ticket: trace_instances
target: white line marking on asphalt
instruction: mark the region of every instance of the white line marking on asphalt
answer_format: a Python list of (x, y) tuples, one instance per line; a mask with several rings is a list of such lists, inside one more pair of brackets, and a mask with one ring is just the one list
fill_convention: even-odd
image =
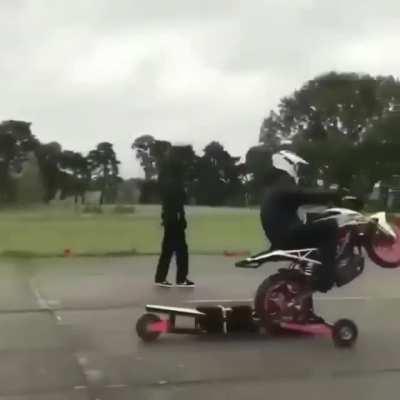
[(41, 309), (48, 309), (50, 308), (47, 301), (46, 300), (41, 294), (39, 289), (32, 279), (31, 281), (30, 279), (29, 284), (34, 295), (38, 304)]
[(126, 384), (108, 384), (110, 385), (106, 385), (103, 387), (110, 389), (126, 388), (129, 386)]
[(35, 296), (40, 307), (41, 308), (49, 308), (47, 301), (41, 296), (40, 291), (36, 288), (35, 287), (34, 292)]
[[(118, 389), (127, 388), (130, 386), (127, 384), (111, 384), (103, 386), (106, 389)], [(72, 388), (75, 390), (89, 390), (89, 387), (85, 385), (77, 385)]]
[(50, 307), (55, 307), (53, 308), (59, 307), (61, 303), (60, 300), (47, 300), (47, 302)]
[(98, 369), (90, 369), (84, 368), (83, 371), (89, 384), (94, 385), (98, 385), (102, 383), (104, 378), (104, 374), (102, 370)]
[(35, 297), (38, 304), (41, 309), (51, 309), (58, 308), (61, 304), (60, 300), (56, 300), (56, 299), (52, 300), (48, 300), (42, 295), (38, 286), (35, 282), (35, 279), (31, 279), (29, 282), (30, 287)]

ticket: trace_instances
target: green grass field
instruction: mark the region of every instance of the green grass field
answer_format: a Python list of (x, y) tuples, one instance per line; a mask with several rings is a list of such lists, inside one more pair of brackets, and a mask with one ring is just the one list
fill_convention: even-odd
[[(88, 215), (72, 209), (46, 208), (14, 210), (0, 210), (0, 254), (4, 256), (62, 256), (65, 249), (70, 249), (73, 255), (111, 255), (159, 253), (162, 234), (160, 223), (160, 209), (156, 206), (138, 206), (134, 214), (116, 214), (110, 209), (99, 215)], [(260, 226), (258, 210), (200, 207), (188, 207), (187, 212), (188, 225), (187, 238), (191, 253), (217, 253), (242, 250), (257, 251), (266, 248), (266, 243)]]

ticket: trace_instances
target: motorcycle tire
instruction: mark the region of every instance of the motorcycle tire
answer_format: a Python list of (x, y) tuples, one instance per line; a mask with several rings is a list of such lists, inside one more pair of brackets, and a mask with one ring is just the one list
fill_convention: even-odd
[(370, 259), (376, 264), (381, 267), (390, 269), (400, 267), (400, 226), (397, 224), (391, 224), (397, 235), (397, 239), (391, 242), (387, 241), (383, 241), (376, 233), (371, 234), (367, 240), (364, 246)]
[(261, 324), (266, 329), (267, 334), (275, 336), (286, 331), (282, 328), (281, 328), (279, 324), (268, 316), (265, 311), (265, 300), (268, 293), (275, 286), (280, 283), (287, 283), (291, 282), (295, 283), (299, 283), (302, 285), (306, 285), (306, 278), (302, 275), (298, 273), (289, 271), (282, 271), (278, 273), (270, 276), (264, 280), (258, 288), (255, 296), (254, 305), (256, 314), (260, 320)]

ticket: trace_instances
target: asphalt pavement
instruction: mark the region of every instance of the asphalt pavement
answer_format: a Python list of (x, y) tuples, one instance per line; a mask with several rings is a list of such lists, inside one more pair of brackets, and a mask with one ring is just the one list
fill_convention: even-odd
[[(369, 264), (363, 276), (351, 284), (318, 298), (317, 303), (318, 311), (329, 320), (345, 317), (353, 319), (359, 327), (360, 337), (356, 347), (350, 350), (341, 350), (334, 347), (328, 338), (268, 338), (256, 335), (238, 335), (227, 338), (206, 336), (166, 335), (151, 344), (142, 343), (135, 335), (135, 324), (147, 303), (190, 307), (210, 301), (225, 304), (250, 301), (257, 286), (274, 268), (263, 267), (257, 270), (240, 270), (233, 267), (233, 258), (197, 256), (191, 258), (191, 277), (198, 284), (195, 289), (181, 288), (163, 289), (152, 286), (156, 258), (152, 257), (85, 259), (2, 260), (0, 266), (0, 400), (129, 399), (147, 400), (214, 399), (286, 399), (294, 396), (298, 399), (371, 399), (394, 398), (399, 396), (398, 381), (400, 377), (400, 322), (398, 308), (400, 301), (400, 270), (388, 271)], [(173, 281), (174, 267), (170, 277)]]

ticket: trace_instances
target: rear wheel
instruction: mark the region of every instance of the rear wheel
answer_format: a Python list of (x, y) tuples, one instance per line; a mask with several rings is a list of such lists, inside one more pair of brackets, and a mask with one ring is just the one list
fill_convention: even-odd
[(306, 300), (295, 306), (292, 305), (295, 299), (306, 287), (306, 278), (299, 274), (289, 274), (292, 276), (286, 276), (286, 274), (278, 273), (267, 278), (259, 287), (256, 293), (255, 300), (255, 310), (257, 315), (260, 319), (262, 324), (269, 334), (275, 335), (284, 331), (279, 324), (282, 320), (301, 323), (306, 321), (309, 315), (310, 310), (312, 306), (311, 300), (307, 301)]
[(389, 238), (377, 232), (372, 234), (366, 244), (366, 249), (369, 256), (373, 262), (380, 266), (384, 268), (395, 268), (400, 266), (400, 229), (399, 222), (396, 224), (390, 224), (392, 228), (395, 232), (397, 237), (396, 239)]
[(156, 314), (146, 313), (141, 316), (138, 320), (136, 324), (136, 330), (137, 334), (142, 340), (146, 342), (150, 342), (156, 340), (160, 336), (160, 332), (151, 330), (152, 324), (162, 321)]

